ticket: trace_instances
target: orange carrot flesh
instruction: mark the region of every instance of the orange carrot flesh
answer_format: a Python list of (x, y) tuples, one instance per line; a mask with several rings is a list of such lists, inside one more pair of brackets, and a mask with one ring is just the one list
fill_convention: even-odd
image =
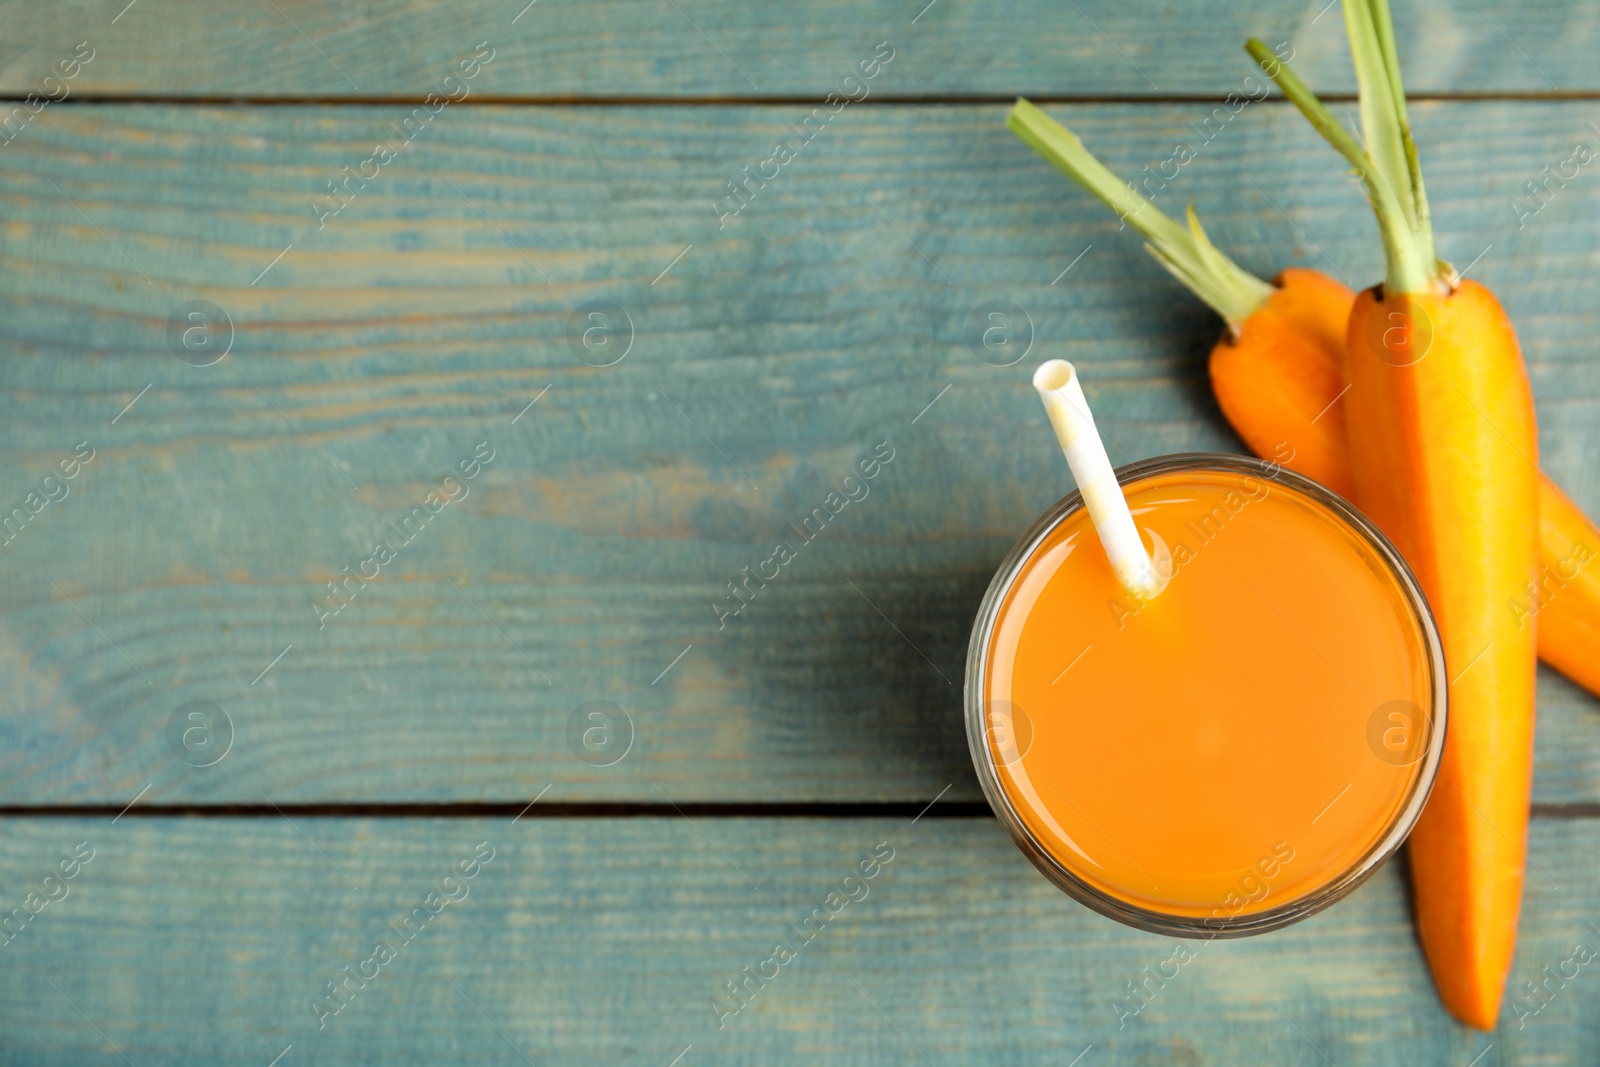
[(1538, 649), (1541, 659), (1587, 689), (1600, 696), (1600, 564), (1600, 530), (1547, 477), (1541, 480), (1538, 572), (1529, 595), (1508, 605), (1508, 610), (1530, 626), (1529, 609), (1537, 612)]
[(1358, 501), (1412, 564), (1437, 619), (1451, 681), (1448, 734), (1435, 788), (1410, 840), (1418, 931), (1442, 1000), (1455, 1016), (1481, 1029), (1493, 1029), (1513, 955), (1522, 886), (1533, 758), (1535, 634), (1505, 610), (1534, 574), (1538, 507), (1537, 435), (1532, 399), (1515, 333), (1499, 302), (1482, 285), (1466, 280), (1452, 293), (1363, 291), (1357, 298), (1348, 324), (1345, 371), (1350, 383), (1346, 417)]
[[(1210, 378), (1222, 413), (1252, 451), (1318, 481), (1351, 499), (1355, 496), (1343, 407), (1345, 329), (1356, 296), (1339, 281), (1305, 268), (1287, 268), (1275, 281), (1278, 290), (1242, 324), (1238, 340), (1224, 336), (1211, 351)], [(1538, 576), (1504, 607), (1519, 626), (1531, 626), (1536, 612), (1539, 658), (1600, 697), (1600, 565), (1600, 530), (1548, 476), (1539, 477)]]
[(1343, 365), (1345, 333), (1355, 295), (1340, 282), (1310, 269), (1288, 268), (1276, 280), (1277, 290), (1241, 324), (1237, 340), (1224, 336), (1212, 349), (1209, 365), (1211, 384), (1223, 414), (1253, 451), (1320, 482), (1347, 498), (1354, 499), (1342, 405), (1336, 403), (1345, 389)]

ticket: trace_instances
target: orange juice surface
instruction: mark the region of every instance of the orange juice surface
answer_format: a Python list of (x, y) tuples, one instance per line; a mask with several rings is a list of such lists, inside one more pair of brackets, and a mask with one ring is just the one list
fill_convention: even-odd
[(1084, 508), (1059, 523), (1023, 564), (1000, 607), (986, 655), (985, 720), (1001, 788), (1040, 844), (1078, 879), (1127, 904), (1168, 915), (1229, 919), (1274, 909), (1314, 893), (1347, 872), (1380, 845), (1414, 791), (1426, 748), (1432, 679), (1426, 634), (1384, 558), (1339, 515), (1300, 491), (1264, 477), (1204, 470), (1159, 473), (1124, 487), (1138, 527), (1159, 536), (1173, 557), (1167, 589), (1142, 606), (1118, 586)]

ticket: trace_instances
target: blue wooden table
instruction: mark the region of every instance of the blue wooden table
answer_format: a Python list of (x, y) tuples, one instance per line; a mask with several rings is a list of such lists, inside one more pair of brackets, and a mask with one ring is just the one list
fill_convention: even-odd
[[(1376, 233), (1359, 192), (1299, 117), (1277, 98), (1216, 112), (1251, 74), (1244, 37), (1285, 43), (1309, 81), (1349, 105), (1352, 80), (1338, 9), (1307, 4), (865, 2), (753, 5), (721, 0), (478, 0), (434, 7), (394, 0), (281, 0), (221, 7), (196, 0), (0, 2), (0, 137), (0, 911), (16, 914), (0, 948), (0, 1064), (481, 1064), (1591, 1064), (1600, 1061), (1600, 976), (1588, 968), (1543, 999), (1526, 988), (1600, 936), (1600, 704), (1543, 670), (1529, 873), (1516, 967), (1498, 1032), (1466, 1031), (1439, 1008), (1411, 929), (1402, 861), (1320, 917), (1265, 938), (1207, 944), (1169, 980), (1174, 943), (1102, 920), (1044, 883), (988, 814), (970, 769), (958, 701), (965, 644), (979, 595), (1014, 536), (1070, 483), (1026, 378), (1044, 357), (1077, 361), (1119, 462), (1183, 449), (1239, 449), (1209, 395), (1203, 359), (1219, 327), (1110, 218), (1003, 128), (1010, 99), (1030, 94), (1127, 174), (1197, 146), (1160, 203), (1196, 202), (1216, 242), (1262, 275), (1300, 263), (1367, 285), (1381, 273)], [(1543, 464), (1591, 514), (1600, 512), (1599, 175), (1588, 170), (1534, 201), (1525, 186), (1600, 137), (1600, 19), (1582, 2), (1431, 0), (1397, 5), (1396, 23), (1443, 254), (1497, 290), (1518, 325), (1538, 401)], [(728, 592), (866, 456), (880, 473), (774, 580)], [(1010, 364), (970, 342), (974, 309), (1000, 299), (1026, 312)], [(842, 879), (865, 861), (876, 873), (845, 897)]]

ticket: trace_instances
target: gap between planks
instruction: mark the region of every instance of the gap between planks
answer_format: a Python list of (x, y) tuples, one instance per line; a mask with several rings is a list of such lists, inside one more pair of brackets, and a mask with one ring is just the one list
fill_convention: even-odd
[[(500, 802), (373, 802), (355, 803), (134, 805), (126, 809), (112, 804), (53, 806), (0, 806), (0, 818), (88, 818), (119, 815), (128, 818), (274, 818), (286, 815), (307, 818), (398, 818), (471, 819), (521, 816), (526, 819), (599, 819), (695, 816), (718, 818), (803, 818), (848, 819), (911, 817), (925, 811), (929, 818), (992, 818), (991, 808), (984, 801), (947, 801), (931, 807), (925, 802), (680, 802), (675, 804), (631, 801), (577, 802), (550, 801), (530, 806), (524, 801)], [(1531, 806), (1531, 818), (1554, 820), (1600, 818), (1600, 803), (1536, 803)]]
[[(819, 97), (801, 94), (762, 96), (608, 94), (585, 96), (554, 94), (482, 94), (453, 107), (527, 106), (614, 107), (786, 107), (818, 105)], [(403, 95), (342, 95), (257, 96), (246, 94), (119, 94), (84, 92), (55, 103), (55, 108), (94, 105), (148, 105), (217, 107), (368, 106), (422, 106), (423, 98)], [(1543, 102), (1600, 101), (1599, 88), (1588, 90), (1508, 90), (1412, 92), (1406, 98), (1411, 102)], [(1221, 104), (1226, 94), (1208, 93), (1147, 94), (1027, 93), (1025, 89), (1020, 94), (1040, 105), (1144, 104), (1151, 105)], [(982, 94), (885, 94), (853, 103), (854, 107), (899, 106), (997, 106), (1013, 104), (1018, 93), (990, 93)], [(1358, 101), (1354, 92), (1318, 94), (1325, 103), (1346, 104)], [(25, 94), (0, 93), (0, 103), (24, 104)], [(1289, 102), (1276, 93), (1260, 102), (1281, 105)]]
[(931, 807), (926, 801), (892, 802), (690, 802), (662, 803), (643, 801), (565, 802), (557, 800), (530, 805), (524, 801), (496, 802), (400, 802), (165, 805), (144, 803), (125, 810), (118, 805), (0, 806), (0, 818), (87, 818), (122, 814), (125, 818), (270, 818), (285, 815), (309, 818), (505, 818), (542, 819), (661, 817), (694, 816), (740, 818), (896, 818), (917, 816), (925, 811), (930, 818), (992, 818), (990, 807), (983, 801), (947, 801)]

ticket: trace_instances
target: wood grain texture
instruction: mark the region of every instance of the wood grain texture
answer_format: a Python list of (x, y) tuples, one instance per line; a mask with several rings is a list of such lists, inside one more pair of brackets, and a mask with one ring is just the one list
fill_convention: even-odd
[[(681, 1064), (894, 1063), (1066, 1064), (1092, 1043), (1086, 1063), (1465, 1064), (1493, 1041), (1483, 1064), (1590, 1064), (1600, 1029), (1592, 961), (1521, 1026), (1511, 1004), (1493, 1038), (1461, 1028), (1439, 1008), (1410, 926), (1402, 871), (1393, 864), (1351, 898), (1307, 922), (1259, 939), (1187, 944), (1198, 953), (1119, 1030), (1116, 1003), (1146, 966), (1156, 972), (1176, 942), (1100, 919), (1045, 883), (990, 819), (888, 820), (494, 820), (186, 819), (12, 819), (0, 847), (4, 907), (19, 907), (50, 865), (84, 841), (96, 854), (0, 953), (0, 1059), (36, 1065), (120, 1062), (109, 1040), (134, 1064), (266, 1063), (292, 1044), (282, 1064), (667, 1064), (692, 1044)], [(1578, 943), (1598, 947), (1595, 821), (1536, 822), (1530, 876), (1513, 990), (1560, 968)], [(393, 930), (480, 841), (494, 856), (406, 945)], [(786, 937), (799, 952), (720, 1032), (713, 998), (748, 965), (755, 970)], [(355, 971), (382, 939), (398, 951), (319, 1032), (312, 1002), (348, 963)], [(894, 856), (807, 945), (793, 930), (880, 844)]]
[[(885, 39), (901, 57), (874, 91), (898, 96), (1027, 95), (1148, 96), (1232, 93), (1253, 69), (1241, 48), (1248, 36), (1291, 43), (1306, 78), (1321, 90), (1351, 92), (1355, 88), (1339, 11), (1325, 0), (1129, 4), (1098, 0), (1062, 5), (1032, 0), (999, 8), (956, 0), (823, 0), (802, 5), (740, 3), (734, 0), (540, 2), (481, 0), (430, 6), (401, 0), (278, 0), (273, 4), (220, 6), (196, 0), (127, 4), (127, 0), (74, 0), (46, 5), (10, 0), (0, 6), (9, 44), (0, 67), (0, 92), (26, 94), (83, 40), (96, 54), (71, 86), (77, 94), (284, 97), (423, 97), (478, 41), (489, 40), (497, 55), (480, 91), (493, 94), (554, 97), (825, 96)], [(1397, 36), (1410, 92), (1594, 92), (1600, 85), (1592, 58), (1600, 46), (1600, 16), (1591, 5), (1553, 0), (1443, 0), (1393, 5)]]
[[(1184, 449), (1237, 449), (1210, 398), (1202, 361), (1218, 327), (1100, 209), (1014, 139), (992, 106), (848, 108), (722, 229), (711, 205), (721, 185), (784, 134), (782, 108), (447, 108), (322, 230), (308, 204), (406, 113), (395, 108), (87, 106), (51, 109), (0, 153), (0, 510), (20, 505), (59, 459), (87, 440), (96, 459), (0, 553), (0, 799), (9, 804), (123, 803), (151, 782), (150, 802), (527, 800), (549, 783), (565, 799), (858, 800), (976, 799), (958, 708), (961, 664), (976, 602), (1012, 538), (1071, 484), (1026, 381), (1033, 363), (1056, 355), (1077, 361), (1117, 462)], [(1414, 109), (1443, 252), (1497, 290), (1521, 332), (1539, 405), (1544, 464), (1590, 512), (1600, 512), (1600, 371), (1594, 357), (1600, 182), (1586, 169), (1520, 228), (1509, 199), (1600, 121), (1600, 104), (1426, 103)], [(1361, 286), (1380, 270), (1371, 215), (1332, 157), (1287, 107), (1263, 103), (1238, 114), (1160, 198), (1172, 210), (1192, 196), (1217, 243), (1265, 275), (1292, 262), (1335, 271)], [(1600, 720), (1593, 700), (1551, 675), (1541, 676), (1537, 801), (1600, 801)], [(851, 505), (724, 630), (712, 605), (881, 441), (897, 450), (862, 502)], [(313, 600), (483, 440), (496, 459), (322, 630)], [(1056, 108), (1113, 165), (1134, 173), (1205, 117), (1187, 104)], [(163, 732), (176, 707), (196, 698), (224, 706), (237, 733), (226, 761), (200, 770), (175, 760)], [(621, 704), (637, 728), (628, 758), (603, 769), (577, 761), (566, 742), (569, 715), (594, 698)], [(192, 298), (222, 305), (236, 324), (232, 353), (212, 367), (189, 366), (168, 350), (168, 316)], [(995, 298), (1025, 308), (1036, 334), (1029, 358), (1004, 369), (980, 362), (966, 340), (969, 314)], [(636, 336), (623, 362), (597, 369), (573, 355), (573, 309), (596, 298), (627, 308)]]
[[(1339, 15), (1323, 1), (1172, 6), (845, 2), (293, 0), (222, 8), (193, 0), (0, 2), (0, 93), (15, 97), (0, 149), (0, 517), (22, 525), (0, 539), (0, 805), (136, 805), (121, 818), (8, 817), (0, 837), (0, 918), (20, 908), (0, 943), (0, 1064), (873, 1063), (1582, 1064), (1600, 1044), (1591, 963), (1538, 1010), (1523, 986), (1600, 941), (1595, 819), (1535, 819), (1519, 959), (1494, 1047), (1441, 1011), (1416, 945), (1398, 863), (1329, 913), (1264, 939), (1210, 944), (1121, 1029), (1116, 1002), (1174, 946), (1096, 917), (1047, 885), (988, 818), (672, 818), (417, 819), (382, 805), (413, 801), (773, 802), (975, 800), (956, 692), (972, 611), (1010, 540), (1069, 484), (1026, 383), (1030, 366), (1053, 355), (1079, 362), (1118, 462), (1178, 449), (1239, 447), (1211, 403), (1202, 363), (1217, 326), (1086, 199), (1006, 133), (997, 101), (1017, 94), (1151, 102), (1055, 108), (1119, 169), (1158, 168), (1181, 140), (1200, 150), (1159, 202), (1195, 200), (1217, 241), (1261, 273), (1297, 262), (1368, 282), (1380, 268), (1369, 214), (1331, 156), (1284, 106), (1152, 102), (1245, 90), (1247, 34), (1292, 43), (1301, 73), (1327, 92), (1353, 88)], [(1600, 188), (1588, 167), (1531, 216), (1511, 201), (1600, 131), (1600, 103), (1424, 103), (1414, 108), (1444, 253), (1496, 288), (1521, 330), (1539, 403), (1545, 464), (1590, 511), (1600, 511), (1600, 373), (1594, 355)], [(1440, 0), (1396, 8), (1409, 89), (1422, 94), (1596, 94), (1600, 12), (1582, 3)], [(1547, 804), (1600, 804), (1600, 704), (1543, 671), (1535, 799)], [(883, 440), (896, 458), (749, 607), (720, 630), (712, 604)], [(720, 1031), (713, 1002), (883, 842), (895, 860)], [(830, 92), (883, 40), (895, 60), (735, 217), (712, 205)], [(480, 841), (495, 857), (320, 1031), (312, 1003), (428, 897)], [(990, 299), (1025, 308), (1034, 344), (1014, 366), (981, 363), (967, 338), (970, 313)], [(636, 729), (625, 759), (599, 767), (574, 756), (568, 722), (593, 699), (625, 707)], [(220, 704), (233, 727), (227, 757), (207, 768), (180, 761), (170, 723), (191, 700)], [(149, 804), (377, 804), (383, 817), (156, 818)], [(214, 367), (179, 360), (174, 313), (195, 299), (226, 309), (233, 346)], [(391, 529), (483, 441), (495, 458), (407, 545)], [(576, 342), (595, 299), (625, 308), (632, 347), (613, 367)], [(398, 552), (323, 628), (312, 604), (382, 538)], [(480, 40), (496, 49), (465, 103), (418, 115), (420, 102)], [(420, 132), (331, 216), (330, 188), (409, 121)], [(96, 50), (62, 101), (30, 116), (21, 101), (83, 40)], [(96, 851), (53, 904), (45, 874), (81, 841)], [(81, 442), (95, 454), (53, 503), (42, 480)], [(649, 107), (500, 107), (486, 100), (618, 101)], [(881, 106), (892, 100), (972, 100), (971, 106)], [(729, 97), (762, 106), (669, 106)]]

